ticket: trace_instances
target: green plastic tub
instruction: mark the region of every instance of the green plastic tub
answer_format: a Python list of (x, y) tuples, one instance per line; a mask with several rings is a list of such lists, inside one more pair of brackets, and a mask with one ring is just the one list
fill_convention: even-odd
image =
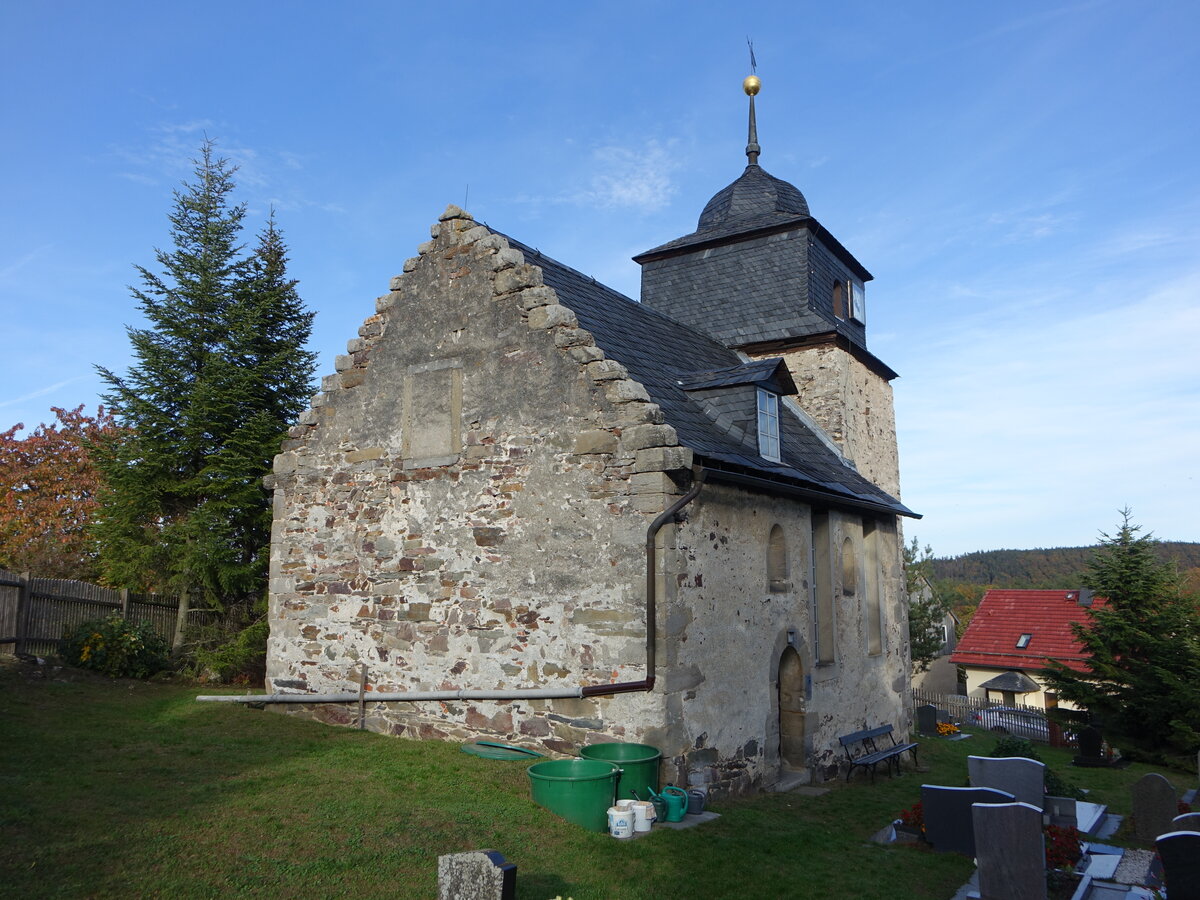
[(661, 752), (653, 746), (633, 743), (614, 742), (596, 744), (585, 747), (580, 751), (582, 758), (613, 763), (621, 769), (616, 795), (617, 799), (633, 799), (636, 791), (637, 799), (650, 800), (649, 788), (657, 790)]
[(613, 804), (619, 770), (613, 763), (590, 759), (549, 760), (534, 764), (527, 769), (531, 784), (532, 798), (534, 802), (569, 821), (591, 831), (604, 832), (608, 830), (607, 810)]

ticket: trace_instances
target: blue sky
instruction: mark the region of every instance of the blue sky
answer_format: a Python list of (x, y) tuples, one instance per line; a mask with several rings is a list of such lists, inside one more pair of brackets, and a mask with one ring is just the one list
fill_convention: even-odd
[(1198, 112), (1200, 5), (1190, 2), (872, 2), (400, 4), (217, 1), (204, 4), (46, 2), (4, 5), (0, 13), (0, 105), (7, 137), (0, 145), (0, 298), (5, 338), (0, 360), (0, 428), (51, 420), (50, 406), (97, 405), (96, 364), (121, 372), (130, 364), (125, 326), (140, 322), (128, 286), (168, 241), (167, 212), (205, 134), (236, 164), (251, 236), (272, 204), (291, 249), (293, 274), (317, 319), (313, 343), (324, 375), (448, 202), (636, 298), (640, 277), (631, 255), (692, 231), (704, 203), (744, 167), (746, 36), (753, 37), (763, 87), (757, 103), (762, 166), (804, 191), (814, 215), (876, 275), (868, 290), (868, 346), (894, 369), (904, 501), (926, 517), (905, 530), (943, 555), (980, 549), (1082, 545), (1117, 524), (1122, 506), (1161, 538), (1200, 541), (1196, 463), (1200, 441), (1200, 116)]

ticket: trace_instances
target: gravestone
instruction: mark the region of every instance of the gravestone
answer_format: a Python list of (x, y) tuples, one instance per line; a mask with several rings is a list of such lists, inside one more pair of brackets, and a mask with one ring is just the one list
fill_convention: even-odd
[(1189, 812), (1173, 818), (1170, 831), (1189, 831), (1200, 832), (1200, 812)]
[(1138, 780), (1132, 787), (1132, 802), (1135, 832), (1138, 839), (1152, 843), (1159, 835), (1172, 831), (1172, 821), (1177, 813), (1177, 795), (1174, 787), (1165, 777), (1156, 773), (1150, 773)]
[(989, 758), (971, 755), (967, 758), (969, 779), (972, 786), (991, 788), (1012, 794), (1018, 802), (1028, 803), (1040, 809), (1044, 806), (1045, 765), (1041, 762), (1022, 757)]
[(517, 866), (506, 861), (501, 854), (493, 850), (481, 850), (443, 855), (438, 857), (438, 900), (515, 900)]
[(918, 733), (928, 735), (932, 735), (937, 733), (937, 710), (935, 706), (928, 704), (915, 708), (915, 713)]
[(1027, 803), (1016, 802), (995, 804), (977, 803), (972, 806), (973, 825), (977, 850), (978, 882), (981, 900), (1045, 900), (1047, 893), (1045, 846), (1040, 809)]
[(950, 724), (952, 723), (951, 715), (947, 710), (937, 709), (936, 714), (936, 722)]
[(974, 803), (1006, 803), (1015, 801), (1012, 794), (987, 788), (921, 785), (921, 800), (926, 832), (926, 839), (937, 852), (957, 852), (970, 857), (976, 857), (976, 845), (971, 808)]
[(1068, 828), (1078, 828), (1078, 820), (1077, 801), (1071, 798), (1052, 796), (1047, 795), (1045, 799), (1044, 811), (1049, 818), (1049, 824), (1059, 827)]
[(1102, 734), (1095, 726), (1089, 725), (1080, 731), (1077, 738), (1079, 753), (1073, 760), (1074, 765), (1082, 767), (1103, 767), (1111, 764), (1104, 754), (1103, 745), (1104, 741)]
[(1173, 831), (1158, 837), (1156, 844), (1163, 871), (1163, 878), (1170, 900), (1200, 900), (1200, 832), (1190, 831)]

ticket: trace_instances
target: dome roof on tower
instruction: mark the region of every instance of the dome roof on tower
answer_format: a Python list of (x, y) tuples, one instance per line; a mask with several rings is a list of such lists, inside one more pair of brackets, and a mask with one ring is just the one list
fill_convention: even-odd
[(794, 185), (770, 175), (758, 165), (750, 164), (740, 177), (713, 196), (700, 215), (697, 231), (701, 232), (714, 229), (727, 230), (724, 226), (730, 226), (743, 221), (759, 220), (777, 215), (783, 217), (810, 216), (809, 207), (802, 193)]

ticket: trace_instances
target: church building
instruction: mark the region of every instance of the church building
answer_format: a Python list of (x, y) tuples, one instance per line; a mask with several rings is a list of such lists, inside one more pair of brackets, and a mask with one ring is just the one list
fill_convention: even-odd
[[(842, 734), (889, 723), (905, 734), (909, 659), (899, 517), (913, 515), (901, 502), (889, 368), (866, 348), (866, 268), (812, 216), (802, 192), (759, 166), (752, 77), (744, 84), (751, 101), (747, 167), (704, 206), (695, 231), (636, 256), (643, 272), (640, 303), (449, 206), (380, 299), (274, 461), (268, 689), (320, 698), (365, 689), (366, 727), (406, 737), (449, 740), (492, 739), (560, 755), (607, 740), (651, 744), (663, 751), (663, 781), (702, 777), (716, 790), (737, 792), (835, 777)], [(346, 723), (358, 715), (352, 704), (289, 705), (326, 721)]]

